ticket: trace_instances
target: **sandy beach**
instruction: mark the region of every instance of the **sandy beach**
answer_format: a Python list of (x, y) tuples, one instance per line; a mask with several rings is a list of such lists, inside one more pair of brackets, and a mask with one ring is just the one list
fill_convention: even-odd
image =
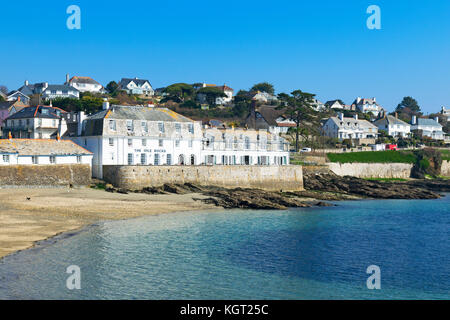
[(0, 189), (0, 258), (13, 252), (31, 247), (38, 241), (54, 236), (60, 233), (78, 229), (87, 225), (100, 221), (125, 219), (148, 215), (184, 211), (209, 209), (218, 207), (192, 199), (206, 197), (199, 194), (191, 194), (179, 195), (175, 194), (161, 195), (153, 195), (132, 193), (126, 194), (109, 193), (102, 190), (86, 188), (24, 188)]

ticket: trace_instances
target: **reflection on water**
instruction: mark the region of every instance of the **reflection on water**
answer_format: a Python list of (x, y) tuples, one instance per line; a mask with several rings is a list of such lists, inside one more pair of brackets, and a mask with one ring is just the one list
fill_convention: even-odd
[[(341, 202), (338, 207), (295, 209), (284, 211), (250, 211), (234, 210), (222, 212), (178, 213), (98, 224), (72, 236), (60, 237), (29, 250), (7, 257), (0, 262), (0, 298), (69, 299), (339, 299), (392, 298), (418, 299), (429, 298), (450, 298), (450, 197), (437, 200), (402, 200)], [(367, 290), (366, 285), (366, 267), (374, 264), (381, 268), (382, 290)], [(81, 290), (67, 290), (66, 285), (68, 265), (78, 265), (81, 269)]]

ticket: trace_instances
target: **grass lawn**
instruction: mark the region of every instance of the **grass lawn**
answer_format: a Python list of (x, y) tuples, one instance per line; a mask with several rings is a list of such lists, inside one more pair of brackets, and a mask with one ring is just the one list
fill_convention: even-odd
[(444, 160), (450, 161), (450, 150), (441, 150), (442, 158)]
[(410, 152), (392, 151), (376, 151), (372, 152), (371, 151), (367, 152), (360, 152), (342, 153), (338, 154), (334, 153), (328, 153), (327, 156), (331, 162), (348, 163), (415, 163), (416, 159), (414, 155)]

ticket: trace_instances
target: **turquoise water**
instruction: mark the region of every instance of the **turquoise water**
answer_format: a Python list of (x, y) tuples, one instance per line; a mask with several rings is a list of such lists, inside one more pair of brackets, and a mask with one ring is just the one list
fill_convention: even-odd
[[(100, 223), (75, 234), (57, 237), (34, 248), (7, 257), (0, 261), (0, 299), (41, 299), (426, 299), (450, 299), (450, 196), (437, 200), (401, 200), (340, 202), (337, 207), (295, 209), (284, 211), (266, 211), (242, 210), (174, 213), (129, 220)], [(81, 269), (81, 290), (67, 290), (66, 284), (68, 265), (78, 265)], [(378, 265), (381, 270), (381, 290), (369, 290), (366, 286), (368, 265)]]

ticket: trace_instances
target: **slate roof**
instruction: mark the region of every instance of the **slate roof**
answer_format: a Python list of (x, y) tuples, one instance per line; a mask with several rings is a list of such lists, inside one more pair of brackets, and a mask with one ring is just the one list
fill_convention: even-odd
[(60, 114), (66, 113), (67, 112), (63, 110), (55, 107), (45, 106), (39, 105), (41, 106), (33, 107), (27, 107), (22, 109), (9, 117), (7, 118), (10, 119), (18, 119), (37, 118), (41, 118), (58, 119), (62, 116), (58, 116), (58, 112)]
[(0, 139), (0, 153), (16, 154), (24, 156), (41, 155), (90, 155), (93, 154), (70, 140), (61, 140), (39, 139)]
[(381, 123), (384, 123), (384, 121), (387, 121), (388, 124), (396, 124), (405, 126), (410, 125), (405, 122), (391, 115), (387, 115), (386, 118), (383, 118), (376, 121), (374, 123), (377, 125)]
[(97, 113), (87, 118), (87, 120), (102, 119), (106, 118), (111, 119), (123, 119), (138, 120), (157, 121), (180, 122), (193, 122), (193, 120), (175, 112), (167, 108), (150, 107), (140, 106), (126, 106), (112, 105), (109, 110), (104, 110)]
[(119, 81), (119, 86), (123, 88), (125, 88), (129, 83), (133, 81), (137, 86), (141, 86), (145, 84), (147, 81), (150, 85), (150, 82), (149, 81), (144, 79), (130, 78), (122, 78), (120, 82)]
[(443, 127), (440, 124), (433, 119), (423, 118), (418, 118), (417, 120), (417, 124), (421, 126), (439, 126)]
[[(330, 117), (330, 118), (339, 128), (346, 127), (348, 123), (355, 126), (359, 124), (360, 127), (370, 128), (379, 129), (375, 125), (366, 120), (357, 119), (348, 117), (344, 117), (343, 121), (339, 120), (341, 119), (337, 117)], [(342, 126), (341, 123), (341, 122), (343, 122)]]

